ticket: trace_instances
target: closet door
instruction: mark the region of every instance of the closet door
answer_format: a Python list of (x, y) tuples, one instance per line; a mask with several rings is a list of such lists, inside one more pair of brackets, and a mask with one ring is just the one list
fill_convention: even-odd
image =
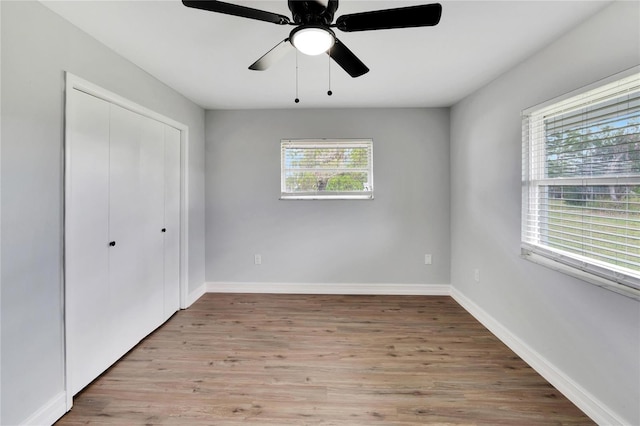
[(113, 245), (110, 249), (109, 280), (111, 289), (110, 302), (116, 337), (116, 350), (123, 354), (161, 323), (163, 311), (163, 240), (161, 230), (163, 223), (163, 192), (164, 182), (163, 159), (164, 153), (162, 124), (112, 104), (110, 127), (110, 185), (109, 222), (110, 238)]
[(164, 132), (164, 170), (165, 174), (164, 181), (164, 216), (165, 228), (164, 237), (164, 318), (167, 319), (179, 309), (180, 295), (180, 170), (180, 131), (172, 127), (165, 125)]
[(67, 120), (68, 129), (65, 150), (67, 151), (65, 209), (65, 309), (67, 364), (69, 371), (69, 388), (74, 395), (89, 383), (118, 358), (111, 349), (113, 337), (111, 333), (111, 309), (109, 305), (109, 158), (109, 103), (73, 89), (68, 100), (71, 106)]
[(65, 206), (65, 327), (68, 392), (75, 395), (179, 309), (180, 247), (180, 131), (160, 122), (76, 90), (69, 90), (67, 100), (68, 104), (65, 175), (66, 181)]

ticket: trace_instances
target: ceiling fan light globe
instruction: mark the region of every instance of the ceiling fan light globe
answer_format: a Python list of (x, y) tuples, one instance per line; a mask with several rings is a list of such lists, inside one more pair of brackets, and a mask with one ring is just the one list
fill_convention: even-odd
[(330, 49), (335, 43), (335, 37), (330, 31), (322, 28), (314, 27), (303, 27), (294, 32), (291, 37), (292, 44), (302, 53), (313, 56), (324, 53)]

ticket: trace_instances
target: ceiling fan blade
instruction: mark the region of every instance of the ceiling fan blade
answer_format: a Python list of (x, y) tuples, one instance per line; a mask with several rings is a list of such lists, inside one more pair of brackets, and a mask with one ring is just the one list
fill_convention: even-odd
[(294, 46), (290, 43), (288, 38), (278, 44), (269, 51), (250, 66), (249, 65), (249, 69), (252, 70), (262, 71), (267, 69), (276, 63), (290, 51), (295, 50)]
[(327, 53), (329, 54), (331, 58), (347, 72), (351, 77), (356, 78), (368, 72), (369, 68), (358, 58), (342, 43), (336, 38), (334, 44)]
[(335, 26), (342, 31), (349, 32), (413, 27), (432, 26), (436, 25), (440, 20), (442, 12), (442, 6), (438, 3), (430, 4), (366, 12), (344, 15), (340, 16), (336, 21)]
[(182, 3), (187, 7), (226, 14), (273, 23), (281, 25), (291, 24), (289, 18), (283, 15), (252, 8), (214, 0), (200, 1), (202, 0), (183, 0)]

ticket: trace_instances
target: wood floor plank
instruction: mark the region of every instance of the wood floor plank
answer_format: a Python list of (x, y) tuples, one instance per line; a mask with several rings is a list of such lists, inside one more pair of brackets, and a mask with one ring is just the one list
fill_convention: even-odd
[(460, 425), (589, 425), (594, 423), (449, 297), (403, 296), (348, 296), (237, 294), (206, 294), (187, 310), (179, 312), (74, 398), (74, 407), (56, 424), (155, 425), (423, 425), (427, 424)]

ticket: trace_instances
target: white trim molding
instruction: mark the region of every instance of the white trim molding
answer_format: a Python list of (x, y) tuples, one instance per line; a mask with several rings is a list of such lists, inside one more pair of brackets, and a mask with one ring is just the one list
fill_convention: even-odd
[(188, 294), (186, 298), (186, 304), (185, 309), (189, 307), (195, 302), (203, 295), (208, 292), (207, 291), (207, 287), (208, 287), (206, 283), (204, 283)]
[(206, 282), (206, 292), (213, 293), (272, 293), (295, 294), (328, 294), (363, 295), (415, 295), (450, 296), (450, 284), (401, 284), (379, 283), (280, 283), (258, 282)]
[(501, 341), (512, 350), (530, 366), (593, 420), (600, 425), (623, 425), (628, 424), (602, 402), (574, 381), (549, 361), (514, 334), (506, 327), (459, 291), (455, 287), (451, 287), (451, 297)]
[(62, 391), (22, 422), (21, 425), (32, 425), (36, 426), (47, 425), (51, 425), (63, 416), (67, 412), (66, 405), (66, 391)]

